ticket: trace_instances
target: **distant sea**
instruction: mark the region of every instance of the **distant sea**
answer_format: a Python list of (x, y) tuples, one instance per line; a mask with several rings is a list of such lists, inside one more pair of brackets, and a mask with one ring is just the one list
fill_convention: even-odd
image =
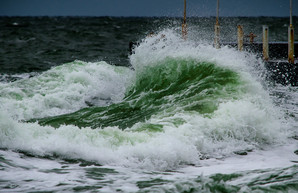
[[(297, 86), (277, 83), (271, 76), (259, 54), (249, 51), (240, 52), (229, 46), (222, 46), (219, 50), (213, 47), (215, 18), (189, 18), (187, 40), (181, 38), (181, 18), (103, 17), (0, 17), (0, 192), (186, 192), (298, 192), (298, 103)], [(237, 42), (237, 25), (242, 25), (245, 34), (254, 33), (256, 42), (262, 42), (262, 25), (269, 26), (269, 42), (287, 42), (289, 18), (265, 17), (229, 17), (220, 19), (220, 42)], [(294, 27), (298, 25), (298, 18), (294, 16)], [(295, 41), (298, 41), (298, 35), (295, 31)], [(128, 48), (133, 41), (133, 49)]]

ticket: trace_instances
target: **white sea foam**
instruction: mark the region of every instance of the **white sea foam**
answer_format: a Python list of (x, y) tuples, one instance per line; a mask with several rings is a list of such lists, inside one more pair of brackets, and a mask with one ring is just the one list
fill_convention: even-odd
[(253, 67), (262, 65), (262, 62), (253, 55), (246, 52), (239, 52), (235, 49), (230, 48), (227, 46), (225, 46), (220, 49), (216, 49), (211, 45), (204, 42), (200, 42), (200, 43), (182, 39), (181, 38), (180, 34), (177, 34), (171, 30), (167, 29), (160, 32), (154, 36), (145, 38), (140, 44), (134, 51), (130, 58), (131, 63), (135, 69), (143, 68), (145, 66), (159, 63), (156, 61), (161, 61), (168, 57), (179, 58), (190, 58), (195, 59), (198, 61), (215, 63), (220, 66), (229, 67), (239, 72), (243, 72), (254, 69)]
[(87, 104), (102, 106), (119, 101), (123, 98), (127, 81), (131, 73), (129, 69), (110, 65), (105, 62), (99, 62), (89, 63), (81, 61), (75, 61), (51, 69), (39, 75), (32, 77), (26, 77), (17, 81), (9, 83), (0, 83), (0, 108), (11, 116), (18, 120), (44, 117), (51, 116), (73, 112), (87, 106)]

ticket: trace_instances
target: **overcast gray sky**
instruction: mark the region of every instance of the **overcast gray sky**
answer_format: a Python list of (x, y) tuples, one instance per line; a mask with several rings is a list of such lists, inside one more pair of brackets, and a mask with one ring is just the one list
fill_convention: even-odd
[[(0, 15), (3, 16), (182, 16), (184, 0), (0, 0)], [(220, 0), (220, 16), (289, 16), (289, 4), (290, 0)], [(187, 16), (214, 16), (216, 13), (216, 0), (187, 0)], [(293, 15), (298, 16), (298, 0), (293, 0)]]

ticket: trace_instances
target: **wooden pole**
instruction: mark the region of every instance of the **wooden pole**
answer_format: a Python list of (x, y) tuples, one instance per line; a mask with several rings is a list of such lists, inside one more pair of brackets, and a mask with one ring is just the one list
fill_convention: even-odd
[(290, 0), (290, 25), (288, 29), (288, 62), (294, 64), (294, 29), (292, 21), (292, 0)]
[(243, 27), (240, 25), (237, 26), (237, 31), (238, 37), (237, 35), (238, 39), (238, 50), (241, 51), (243, 50), (243, 44), (244, 38)]
[(292, 26), (292, 0), (290, 0), (290, 26)]
[(264, 24), (263, 29), (263, 39), (262, 37), (263, 41), (263, 59), (266, 61), (270, 60), (269, 59), (269, 41), (268, 37), (269, 31), (268, 26), (265, 26)]
[(217, 11), (216, 24), (219, 25), (219, 0), (217, 0)]
[(289, 63), (295, 64), (294, 63), (294, 27), (292, 26), (290, 26), (288, 30), (288, 35), (289, 39), (288, 40), (288, 59)]
[(186, 0), (184, 0), (184, 17), (182, 25), (182, 38), (186, 40), (187, 38), (187, 32), (186, 17)]
[(215, 29), (215, 33), (214, 44), (215, 48), (219, 49), (220, 47), (219, 40), (220, 36), (220, 32), (219, 19), (219, 0), (217, 0), (217, 13), (216, 20)]

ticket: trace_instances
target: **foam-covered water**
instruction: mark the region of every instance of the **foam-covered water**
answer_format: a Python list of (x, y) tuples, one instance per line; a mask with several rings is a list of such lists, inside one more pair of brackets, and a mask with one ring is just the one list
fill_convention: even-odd
[(129, 77), (129, 70), (119, 67), (118, 68), (110, 65), (105, 62), (91, 63), (79, 61), (75, 61), (64, 65), (55, 67), (38, 75), (31, 77), (26, 76), (20, 80), (8, 83), (0, 83), (0, 93), (1, 97), (0, 102), (1, 106), (12, 116), (19, 120), (44, 117), (49, 116), (72, 112), (80, 109), (94, 103), (96, 98), (96, 105), (101, 106), (111, 102), (121, 100), (124, 86), (125, 86), (127, 77)]
[(20, 79), (13, 82), (4, 81), (0, 82), (0, 183), (1, 191), (90, 191), (113, 192), (206, 192), (297, 191), (297, 126), (297, 87), (271, 86), (263, 76), (266, 72), (262, 61), (253, 54), (224, 47), (217, 49), (205, 42), (184, 41), (174, 30), (163, 30), (154, 36), (143, 39), (129, 59), (132, 67), (118, 67), (103, 61), (95, 62), (74, 61), (57, 66), (38, 74), (31, 75), (23, 74), (19, 75)]

